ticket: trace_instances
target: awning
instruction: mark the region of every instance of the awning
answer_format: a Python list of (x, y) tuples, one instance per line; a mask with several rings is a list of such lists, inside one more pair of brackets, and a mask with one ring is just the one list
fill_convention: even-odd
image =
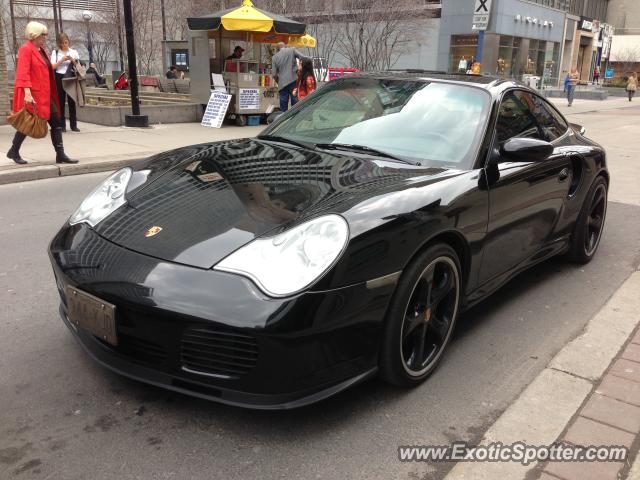
[(628, 63), (640, 62), (640, 35), (614, 35), (612, 39), (611, 50), (609, 57), (609, 60), (613, 62), (630, 62)]
[(306, 25), (279, 15), (259, 9), (253, 6), (251, 0), (243, 0), (242, 6), (238, 8), (237, 7), (198, 17), (192, 17), (187, 19), (188, 26), (190, 30), (217, 30), (221, 27), (226, 30), (231, 31), (262, 32), (273, 32), (277, 34), (294, 35), (304, 35), (306, 30)]
[(274, 44), (281, 42), (285, 43), (288, 47), (301, 48), (315, 48), (317, 44), (316, 39), (310, 35), (306, 34), (302, 36), (292, 35), (285, 35), (270, 33), (252, 33), (249, 40), (253, 43)]

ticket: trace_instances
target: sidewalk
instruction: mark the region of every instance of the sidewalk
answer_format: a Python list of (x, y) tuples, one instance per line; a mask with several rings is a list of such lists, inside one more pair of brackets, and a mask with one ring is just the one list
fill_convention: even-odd
[(255, 136), (266, 126), (248, 127), (224, 126), (221, 130), (204, 127), (197, 123), (171, 124), (156, 125), (147, 129), (134, 129), (122, 127), (109, 127), (79, 122), (80, 133), (68, 131), (64, 136), (65, 151), (73, 159), (80, 160), (78, 165), (56, 165), (55, 154), (49, 138), (39, 139), (26, 139), (21, 150), (22, 157), (30, 163), (26, 165), (18, 165), (4, 156), (10, 148), (15, 130), (10, 126), (0, 126), (0, 184), (10, 183), (86, 173), (115, 170), (136, 160), (171, 149), (194, 144)]
[(640, 480), (640, 459), (637, 454), (640, 447), (640, 315), (640, 271), (636, 271), (590, 321), (581, 335), (563, 348), (539, 375), (492, 425), (481, 440), (480, 445), (488, 445), (497, 441), (507, 446), (519, 441), (532, 446), (548, 446), (560, 443), (581, 446), (622, 446), (630, 449), (626, 462), (542, 462), (524, 466), (516, 462), (459, 463), (447, 474), (446, 480), (472, 479), (565, 480)]
[(635, 98), (632, 102), (628, 102), (628, 98), (618, 97), (610, 97), (606, 100), (591, 100), (575, 99), (571, 107), (568, 107), (566, 98), (548, 98), (547, 100), (549, 101), (557, 107), (563, 115), (568, 116), (568, 120), (571, 121), (571, 115), (578, 114), (611, 110), (629, 107), (637, 107), (640, 103), (640, 97)]

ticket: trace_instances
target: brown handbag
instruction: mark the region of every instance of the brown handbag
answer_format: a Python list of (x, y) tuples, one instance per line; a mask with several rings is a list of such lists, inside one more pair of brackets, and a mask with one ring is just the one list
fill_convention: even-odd
[(30, 112), (25, 105), (19, 112), (13, 113), (7, 117), (7, 121), (17, 130), (25, 135), (34, 138), (44, 138), (48, 133), (48, 129), (47, 120), (41, 118), (36, 114), (37, 108), (36, 104), (34, 102), (34, 112)]

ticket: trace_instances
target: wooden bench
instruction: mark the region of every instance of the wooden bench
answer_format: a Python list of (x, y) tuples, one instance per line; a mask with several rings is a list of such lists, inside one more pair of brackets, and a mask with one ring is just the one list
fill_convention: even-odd
[(167, 93), (171, 93), (190, 94), (190, 80), (184, 79), (158, 79), (158, 85), (160, 92)]

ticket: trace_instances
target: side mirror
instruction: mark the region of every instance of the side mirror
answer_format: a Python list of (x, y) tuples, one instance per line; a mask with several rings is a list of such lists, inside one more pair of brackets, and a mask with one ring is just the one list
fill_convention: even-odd
[(554, 148), (549, 142), (537, 139), (529, 138), (512, 138), (504, 143), (500, 148), (500, 156), (511, 161), (533, 162), (545, 160), (552, 155)]

